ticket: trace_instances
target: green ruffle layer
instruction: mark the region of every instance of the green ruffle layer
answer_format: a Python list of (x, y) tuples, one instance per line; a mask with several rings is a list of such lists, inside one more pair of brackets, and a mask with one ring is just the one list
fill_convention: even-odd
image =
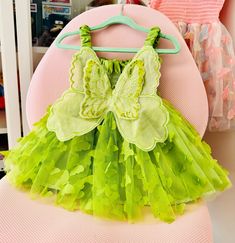
[(7, 175), (11, 183), (19, 187), (29, 189), (33, 196), (39, 195), (45, 197), (54, 196), (57, 204), (69, 210), (80, 210), (87, 213), (102, 217), (128, 221), (132, 222), (142, 217), (142, 210), (145, 205), (149, 205), (154, 216), (166, 222), (171, 222), (175, 220), (177, 214), (183, 212), (185, 203), (190, 202), (217, 191), (221, 191), (231, 185), (226, 173), (210, 155), (210, 148), (200, 137), (192, 127), (168, 102), (164, 101), (170, 115), (170, 121), (168, 125), (169, 135), (167, 140), (163, 143), (158, 143), (153, 151), (149, 152), (142, 151), (135, 146), (124, 141), (118, 130), (112, 112), (108, 113), (102, 124), (95, 130), (85, 135), (63, 142), (58, 141), (54, 133), (46, 130), (46, 123), (48, 115), (36, 124), (34, 130), (25, 137), (19, 141), (19, 145), (7, 154), (5, 162)]

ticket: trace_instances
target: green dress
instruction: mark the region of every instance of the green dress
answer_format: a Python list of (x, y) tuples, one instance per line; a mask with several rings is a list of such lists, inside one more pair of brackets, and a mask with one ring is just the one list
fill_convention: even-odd
[(159, 39), (160, 28), (152, 28), (143, 47), (131, 60), (125, 61), (103, 59), (98, 57), (91, 47), (91, 38), (88, 26), (82, 26), (81, 31), (82, 49), (73, 55), (69, 77), (71, 86), (48, 110), (47, 114), (35, 125), (33, 130), (19, 141), (18, 145), (6, 154), (5, 164), (8, 179), (15, 186), (29, 190), (32, 196), (52, 197), (57, 204), (69, 210), (80, 210), (86, 213), (101, 217), (132, 222), (144, 216), (142, 211), (145, 206), (150, 207), (153, 215), (163, 221), (170, 222), (174, 221), (177, 215), (183, 212), (185, 204), (196, 201), (206, 195), (221, 191), (231, 186), (226, 172), (211, 156), (210, 147), (202, 141), (199, 135), (190, 123), (168, 102), (157, 95), (156, 91), (159, 84), (160, 72), (160, 62), (158, 54), (154, 51), (153, 47)]

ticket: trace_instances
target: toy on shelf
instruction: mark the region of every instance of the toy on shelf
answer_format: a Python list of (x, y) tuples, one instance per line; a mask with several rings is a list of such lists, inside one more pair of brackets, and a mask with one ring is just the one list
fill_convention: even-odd
[(55, 0), (45, 1), (33, 0), (33, 4), (37, 6), (35, 11), (33, 11), (31, 6), (32, 36), (33, 34), (33, 45), (38, 46), (50, 46), (56, 37), (66, 24), (71, 20), (72, 16), (72, 0)]

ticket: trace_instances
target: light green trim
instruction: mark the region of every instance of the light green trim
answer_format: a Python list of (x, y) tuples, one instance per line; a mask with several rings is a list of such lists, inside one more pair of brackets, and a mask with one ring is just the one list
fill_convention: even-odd
[(92, 60), (88, 60), (86, 65), (84, 69), (84, 78), (83, 85), (85, 93), (84, 92), (85, 96), (81, 103), (80, 116), (85, 119), (90, 119), (99, 118), (104, 115), (107, 111), (109, 100), (111, 99), (112, 95), (112, 91), (110, 83), (107, 75), (101, 65), (101, 64), (96, 61), (91, 59)]
[(115, 89), (113, 93), (113, 110), (118, 116), (121, 119), (133, 120), (138, 119), (138, 113), (140, 109), (139, 98), (143, 88), (145, 71), (144, 70), (144, 64), (142, 60), (134, 59), (128, 66), (126, 69), (124, 68), (123, 72), (120, 76), (116, 84)]
[(83, 70), (88, 60), (95, 60), (100, 63), (99, 59), (96, 54), (91, 48), (87, 47), (83, 47), (80, 51), (77, 52), (73, 55), (70, 69), (69, 74), (69, 78), (71, 86), (71, 88), (72, 88), (81, 92), (84, 92), (83, 87), (83, 74), (84, 74)]

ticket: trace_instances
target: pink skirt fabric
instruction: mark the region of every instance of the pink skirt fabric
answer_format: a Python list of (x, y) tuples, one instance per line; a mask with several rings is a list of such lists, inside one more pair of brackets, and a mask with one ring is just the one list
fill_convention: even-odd
[(227, 30), (220, 21), (206, 24), (189, 24), (181, 22), (175, 23), (184, 38), (194, 58), (203, 79), (208, 98), (209, 108), (209, 120), (208, 127), (210, 131), (221, 131), (230, 129), (232, 125), (232, 120), (235, 116), (235, 59), (233, 45), (231, 37)]
[(226, 28), (219, 20), (219, 14), (225, 0), (211, 0), (207, 1), (197, 0), (180, 0), (176, 1), (170, 0), (152, 0), (149, 6), (165, 14), (174, 22), (187, 44), (194, 58), (203, 79), (208, 98), (209, 108), (209, 118), (208, 129), (211, 131), (222, 131), (227, 130), (233, 127), (235, 123), (235, 58), (232, 39)]

